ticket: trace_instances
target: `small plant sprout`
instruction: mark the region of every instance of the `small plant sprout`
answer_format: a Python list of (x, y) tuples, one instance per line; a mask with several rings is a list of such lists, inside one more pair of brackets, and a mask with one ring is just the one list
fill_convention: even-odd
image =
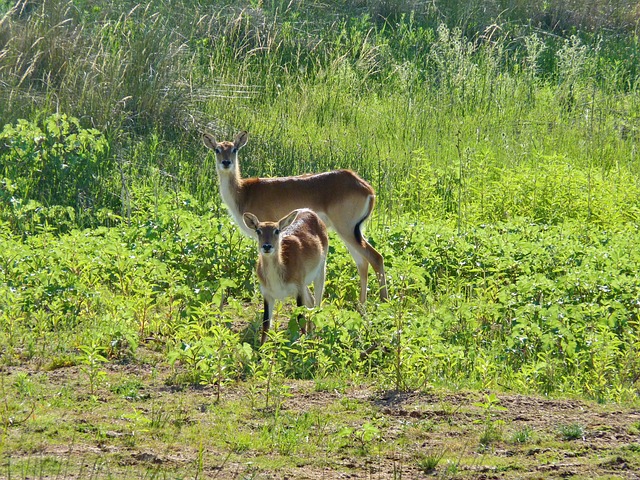
[[(328, 238), (326, 228), (321, 219), (310, 209), (293, 210), (277, 222), (261, 222), (253, 213), (244, 213), (244, 224), (253, 231), (258, 241), (259, 258), (257, 265), (257, 273), (264, 300), (264, 312), (261, 343), (265, 342), (270, 325), (275, 299), (281, 300), (292, 296), (296, 298), (297, 306), (306, 306), (310, 308), (320, 305), (324, 288), (326, 261), (328, 249)], [(299, 317), (302, 332), (306, 333), (306, 323)], [(314, 285), (313, 297), (308, 286), (312, 281)]]

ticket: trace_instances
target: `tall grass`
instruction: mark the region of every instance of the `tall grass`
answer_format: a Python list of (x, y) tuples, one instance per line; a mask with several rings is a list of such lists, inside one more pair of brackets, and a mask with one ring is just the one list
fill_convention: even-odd
[[(635, 36), (621, 37), (632, 11), (625, 2), (610, 6), (606, 20), (619, 26), (610, 36), (592, 39), (580, 21), (574, 19), (574, 34), (561, 38), (534, 27), (515, 21), (534, 6), (521, 2), (492, 19), (494, 23), (469, 35), (471, 24), (486, 24), (489, 11), (503, 12), (498, 3), (483, 11), (473, 2), (452, 11), (450, 4), (407, 2), (397, 6), (371, 1), (352, 8), (305, 3), (298, 6), (273, 1), (257, 6), (204, 6), (185, 1), (170, 4), (104, 3), (19, 2), (4, 15), (0, 28), (1, 115), (7, 122), (55, 111), (77, 116), (83, 124), (103, 130), (117, 159), (112, 175), (122, 180), (113, 198), (159, 173), (163, 190), (185, 189), (205, 203), (215, 197), (215, 182), (203, 175), (199, 132), (208, 128), (223, 138), (247, 128), (253, 137), (243, 166), (247, 175), (281, 175), (343, 167), (354, 168), (371, 181), (379, 192), (380, 213), (412, 212), (473, 222), (528, 216), (537, 221), (554, 222), (566, 214), (573, 218), (606, 221), (610, 212), (598, 208), (601, 202), (630, 206), (621, 216), (634, 217), (637, 204), (627, 187), (637, 169), (635, 145), (638, 136), (636, 71), (637, 55), (623, 63), (611, 54), (613, 48), (637, 49)], [(549, 182), (556, 167), (545, 173), (544, 159), (557, 158), (572, 175), (568, 195), (577, 200), (562, 205)], [(505, 185), (522, 176), (521, 194)], [(153, 143), (161, 142), (153, 156), (143, 153)], [(550, 4), (538, 13), (543, 16), (560, 6)], [(587, 6), (576, 2), (573, 10), (580, 13)], [(397, 13), (380, 19), (384, 10)]]
[[(3, 21), (4, 53), (2, 60), (3, 87), (10, 101), (4, 104), (3, 116), (8, 119), (24, 113), (24, 102), (36, 111), (41, 109), (64, 113), (71, 113), (83, 119), (83, 123), (103, 129), (115, 136), (125, 132), (148, 133), (160, 122), (166, 129), (177, 128), (182, 118), (176, 115), (184, 87), (180, 71), (184, 63), (180, 60), (183, 44), (171, 35), (171, 19), (153, 12), (150, 5), (135, 5), (129, 10), (90, 18), (88, 12), (73, 2), (65, 3), (44, 1), (33, 5), (27, 2), (19, 2), (6, 15)], [(30, 101), (18, 100), (18, 96), (27, 97)], [(94, 8), (99, 12), (106, 5)], [(31, 13), (23, 12), (30, 7)]]

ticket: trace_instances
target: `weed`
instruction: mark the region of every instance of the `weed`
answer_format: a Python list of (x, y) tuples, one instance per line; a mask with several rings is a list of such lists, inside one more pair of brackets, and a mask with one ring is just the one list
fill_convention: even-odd
[(442, 450), (441, 452), (433, 454), (426, 454), (420, 455), (417, 461), (417, 466), (422, 472), (426, 474), (430, 474), (434, 472), (442, 460), (447, 450)]
[(273, 327), (268, 333), (268, 341), (261, 345), (259, 362), (254, 367), (253, 376), (262, 384), (261, 391), (264, 398), (264, 410), (273, 410), (277, 415), (288, 393), (289, 387), (284, 383), (283, 370), (283, 366), (280, 360), (287, 356), (286, 334), (284, 330), (280, 330), (276, 321)]
[(106, 378), (106, 373), (99, 367), (107, 361), (107, 359), (104, 355), (106, 348), (94, 342), (88, 345), (81, 345), (77, 348), (82, 352), (78, 359), (79, 363), (82, 365), (81, 370), (87, 375), (88, 379), (90, 394), (93, 397), (96, 393), (97, 389)]
[(483, 430), (480, 436), (479, 442), (482, 449), (488, 449), (490, 445), (502, 439), (502, 430), (504, 425), (504, 421), (495, 418), (496, 412), (505, 411), (508, 409), (499, 405), (500, 401), (494, 393), (485, 395), (485, 402), (477, 402), (472, 405), (479, 407), (483, 410), (483, 419), (475, 422), (483, 424)]
[(51, 225), (50, 231), (69, 231), (73, 225), (83, 225), (88, 209), (101, 202), (109, 186), (110, 160), (107, 155), (108, 143), (99, 130), (82, 128), (78, 119), (61, 114), (54, 114), (39, 122), (18, 121), (15, 125), (6, 124), (0, 134), (0, 171), (5, 178), (6, 193), (11, 195), (17, 208), (12, 208), (9, 224), (16, 233), (36, 229), (37, 224), (44, 221)]
[(141, 400), (149, 397), (140, 391), (144, 388), (141, 381), (137, 379), (125, 379), (119, 383), (115, 384), (110, 387), (111, 392), (115, 394), (123, 397), (128, 400), (133, 401)]
[(236, 377), (242, 369), (242, 365), (252, 357), (251, 347), (247, 344), (238, 344), (237, 337), (223, 325), (214, 325), (206, 329), (195, 323), (186, 324), (180, 334), (183, 339), (178, 347), (169, 354), (170, 363), (174, 365), (179, 362), (187, 369), (186, 378), (188, 382), (197, 385), (203, 385), (211, 383), (216, 386), (216, 401), (220, 400), (222, 386), (230, 380)]
[(170, 412), (161, 407), (159, 407), (154, 404), (148, 416), (147, 422), (150, 429), (154, 429), (159, 431), (165, 429), (169, 424), (174, 423), (174, 412)]
[(344, 427), (338, 432), (338, 436), (348, 441), (349, 444), (355, 446), (357, 451), (360, 455), (369, 455), (372, 447), (375, 445), (376, 441), (380, 440), (380, 429), (371, 422), (365, 422), (360, 428)]
[(526, 444), (531, 442), (533, 437), (533, 429), (528, 426), (524, 426), (523, 428), (513, 431), (511, 437), (511, 443), (518, 444)]
[(347, 411), (352, 411), (350, 412), (358, 411), (362, 406), (361, 402), (359, 401), (345, 396), (340, 399), (340, 405)]
[(36, 406), (36, 402), (31, 398), (27, 405), (26, 401), (18, 402), (13, 399), (13, 396), (8, 394), (5, 384), (5, 376), (3, 375), (0, 379), (0, 394), (2, 397), (2, 402), (0, 405), (0, 420), (5, 431), (11, 426), (25, 423), (34, 413)]
[(323, 392), (339, 392), (341, 393), (345, 391), (346, 386), (344, 381), (338, 377), (316, 377), (314, 381), (314, 387), (316, 391)]
[(448, 476), (454, 477), (458, 474), (460, 467), (459, 463), (457, 462), (451, 461), (447, 461), (445, 469), (445, 475)]
[(13, 384), (13, 386), (20, 397), (24, 398), (33, 396), (35, 392), (35, 386), (33, 382), (27, 373), (23, 372), (19, 372), (15, 377)]
[(287, 456), (296, 454), (310, 439), (313, 423), (312, 416), (307, 414), (292, 417), (291, 415), (276, 412), (271, 421), (266, 424), (263, 430), (262, 435), (269, 440), (269, 444), (281, 455)]
[(563, 424), (558, 426), (558, 433), (563, 440), (573, 440), (584, 439), (585, 433), (585, 429), (583, 425), (576, 423), (570, 424)]

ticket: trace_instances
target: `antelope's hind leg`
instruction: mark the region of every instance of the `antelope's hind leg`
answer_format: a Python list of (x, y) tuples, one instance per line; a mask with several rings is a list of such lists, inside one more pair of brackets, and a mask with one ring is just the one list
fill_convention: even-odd
[(319, 269), (317, 274), (313, 281), (314, 289), (314, 305), (319, 308), (321, 305), (323, 295), (326, 276), (326, 258), (322, 265)]
[[(306, 285), (302, 290), (300, 294), (296, 298), (296, 302), (298, 308), (304, 306), (308, 308), (313, 308), (314, 304), (314, 299), (309, 288)], [(311, 321), (306, 319), (304, 313), (299, 313), (297, 319), (301, 334), (306, 334), (311, 332), (313, 326)]]

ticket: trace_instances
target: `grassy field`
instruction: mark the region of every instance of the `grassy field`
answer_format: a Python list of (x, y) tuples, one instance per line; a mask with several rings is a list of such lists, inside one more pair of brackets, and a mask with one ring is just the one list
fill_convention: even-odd
[[(471, 2), (420, 1), (296, 2), (56, 2), (40, 1), (0, 2), (0, 380), (0, 478), (410, 478), (636, 478), (640, 465), (640, 278), (640, 191), (637, 5), (627, 1)], [(356, 266), (337, 236), (331, 237), (324, 305), (309, 313), (317, 328), (313, 337), (300, 336), (291, 304), (278, 305), (270, 341), (260, 348), (261, 300), (255, 276), (256, 246), (233, 225), (220, 200), (213, 156), (200, 142), (204, 130), (226, 140), (247, 129), (251, 139), (239, 155), (244, 175), (279, 176), (351, 167), (375, 186), (378, 202), (365, 234), (385, 258), (391, 299), (379, 304), (374, 277), (366, 308), (359, 308)]]

